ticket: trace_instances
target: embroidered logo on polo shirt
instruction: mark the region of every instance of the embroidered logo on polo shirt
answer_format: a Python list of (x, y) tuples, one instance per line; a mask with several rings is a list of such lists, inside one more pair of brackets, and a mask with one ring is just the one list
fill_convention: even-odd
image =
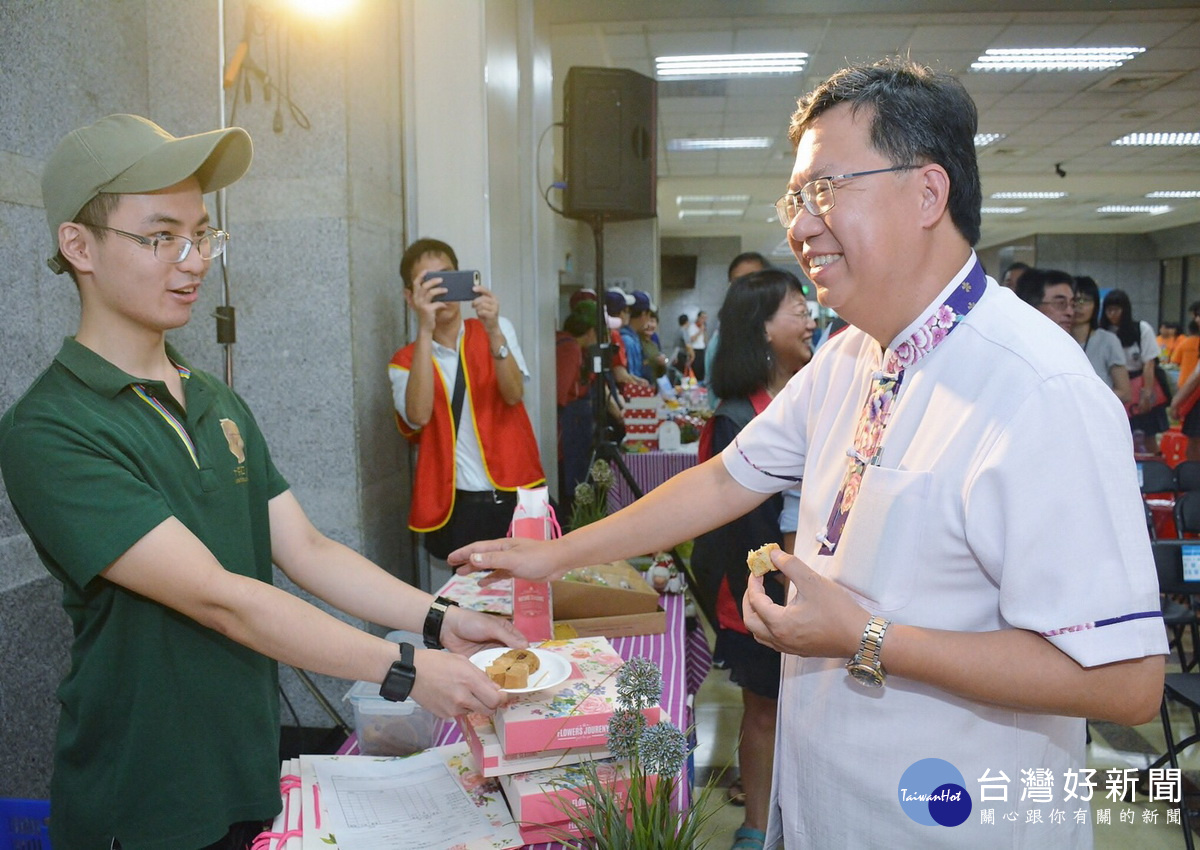
[(222, 418), (219, 421), (228, 444), (228, 448), (240, 464), (245, 462), (245, 445), (244, 440), (236, 423), (229, 419)]

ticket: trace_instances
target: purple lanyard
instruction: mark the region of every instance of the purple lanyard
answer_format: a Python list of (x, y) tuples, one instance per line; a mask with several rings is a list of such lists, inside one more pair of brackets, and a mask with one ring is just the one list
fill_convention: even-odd
[(847, 450), (849, 464), (826, 526), (817, 536), (821, 555), (832, 555), (836, 549), (849, 514), (858, 494), (865, 467), (880, 464), (883, 435), (890, 418), (906, 369), (930, 354), (958, 325), (978, 302), (986, 287), (986, 276), (978, 259), (960, 284), (920, 327), (888, 353), (882, 370), (872, 374), (872, 384), (855, 432), (853, 446)]

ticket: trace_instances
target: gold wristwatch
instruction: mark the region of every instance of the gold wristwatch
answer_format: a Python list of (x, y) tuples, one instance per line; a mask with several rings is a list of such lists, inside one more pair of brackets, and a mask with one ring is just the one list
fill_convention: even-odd
[(873, 616), (865, 626), (858, 651), (845, 665), (850, 676), (864, 686), (878, 688), (883, 686), (886, 680), (886, 675), (881, 662), (882, 643), (890, 621), (878, 616)]

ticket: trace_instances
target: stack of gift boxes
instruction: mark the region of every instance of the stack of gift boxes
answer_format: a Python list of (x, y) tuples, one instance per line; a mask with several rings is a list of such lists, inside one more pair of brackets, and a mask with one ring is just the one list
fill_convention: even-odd
[(664, 418), (665, 404), (654, 387), (627, 384), (622, 388), (626, 398), (623, 414), (623, 423), (626, 431), (624, 442), (627, 448), (635, 450), (639, 448), (658, 449), (658, 429), (660, 420)]
[[(561, 685), (536, 692), (516, 695), (491, 718), (475, 714), (457, 719), (479, 769), (485, 777), (498, 777), (514, 819), (527, 843), (562, 840), (565, 834), (579, 835), (567, 816), (568, 807), (581, 805), (578, 794), (569, 790), (583, 779), (577, 765), (587, 760), (597, 761), (598, 772), (609, 794), (626, 794), (629, 780), (626, 763), (612, 758), (607, 746), (608, 722), (617, 707), (616, 672), (624, 662), (603, 636), (544, 642), (539, 648), (564, 656), (571, 664), (571, 674)], [(661, 708), (656, 707), (644, 710), (649, 724), (663, 719)]]

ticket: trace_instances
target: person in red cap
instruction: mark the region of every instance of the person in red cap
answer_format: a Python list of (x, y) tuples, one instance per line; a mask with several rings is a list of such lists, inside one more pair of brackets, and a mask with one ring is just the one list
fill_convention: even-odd
[[(244, 129), (232, 128), (178, 138), (138, 115), (113, 115), (66, 135), (46, 162), (41, 186), (54, 249), (50, 268), (73, 277), (82, 306), (78, 330), (24, 395), (0, 419), (0, 469), (12, 505), (47, 569), (63, 586), (63, 602), (75, 635), (69, 671), (58, 691), (61, 707), (51, 788), (50, 840), (58, 848), (219, 848), (242, 850), (280, 809), (278, 661), (338, 677), (379, 682), (385, 699), (412, 698), (443, 718), (498, 707), (503, 692), (464, 656), (485, 645), (527, 645), (509, 622), (447, 605), (390, 574), (315, 529), (273, 462), (247, 403), (212, 375), (193, 369), (164, 336), (189, 321), (210, 264), (226, 247), (229, 234), (211, 227), (203, 196), (237, 181), (249, 168), (253, 147)], [(296, 584), (350, 615), (393, 629), (423, 629), (427, 648), (447, 646), (460, 655), (395, 644), (356, 628), (272, 584), (273, 563)]]
[(569, 310), (574, 311), (579, 304), (588, 301), (595, 303), (597, 299), (595, 291), (589, 288), (586, 288), (575, 291), (569, 298)]

